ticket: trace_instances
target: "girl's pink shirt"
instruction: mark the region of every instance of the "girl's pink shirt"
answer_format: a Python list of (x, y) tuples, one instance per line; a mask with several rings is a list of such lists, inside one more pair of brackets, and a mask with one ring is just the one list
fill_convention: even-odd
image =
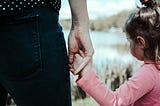
[(157, 70), (154, 64), (143, 64), (139, 69), (128, 81), (123, 84), (117, 89), (114, 91), (109, 90), (107, 86), (100, 80), (96, 74), (93, 69), (92, 69), (83, 76), (76, 81), (79, 86), (91, 96), (102, 106), (160, 106), (160, 71)]

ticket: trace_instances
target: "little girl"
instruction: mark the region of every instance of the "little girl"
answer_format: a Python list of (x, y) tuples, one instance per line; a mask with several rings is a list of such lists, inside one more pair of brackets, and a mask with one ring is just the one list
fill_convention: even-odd
[[(127, 20), (125, 24), (124, 31), (126, 32), (126, 36), (128, 40), (130, 43), (130, 50), (132, 55), (136, 58), (141, 61), (144, 61), (144, 63), (132, 77), (126, 82), (119, 87), (116, 91), (112, 91), (108, 89), (106, 85), (100, 80), (94, 71), (94, 70), (91, 63), (88, 63), (88, 64), (84, 69), (77, 73), (76, 71), (72, 71), (73, 74), (77, 74), (80, 76), (79, 77), (76, 82), (79, 86), (91, 96), (102, 106), (160, 106), (160, 65), (159, 61), (160, 39), (160, 8), (155, 0), (141, 0), (141, 1), (144, 6), (140, 8), (130, 15)], [(84, 54), (81, 50), (75, 57), (74, 66), (75, 70), (81, 62), (83, 58)]]

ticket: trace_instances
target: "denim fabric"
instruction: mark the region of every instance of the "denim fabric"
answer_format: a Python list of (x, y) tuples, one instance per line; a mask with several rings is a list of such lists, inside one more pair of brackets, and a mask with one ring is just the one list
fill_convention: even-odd
[(70, 77), (68, 69), (68, 60), (65, 42), (63, 34), (62, 29), (58, 22), (58, 13), (54, 12), (53, 10), (44, 8), (40, 8), (38, 9), (33, 9), (24, 11), (21, 13), (6, 14), (0, 17), (0, 82), (7, 90), (13, 98), (17, 106), (71, 106), (70, 83)]
[(8, 95), (6, 90), (0, 83), (0, 106), (6, 106), (7, 99), (7, 95)]

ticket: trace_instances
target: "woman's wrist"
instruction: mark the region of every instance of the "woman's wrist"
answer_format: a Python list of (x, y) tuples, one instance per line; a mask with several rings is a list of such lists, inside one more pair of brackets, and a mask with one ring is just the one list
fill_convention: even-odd
[(89, 17), (87, 16), (80, 16), (74, 15), (76, 16), (72, 15), (72, 26), (74, 27), (78, 27), (82, 28), (86, 27), (84, 28), (88, 27), (89, 29)]
[(87, 23), (83, 23), (78, 21), (73, 21), (72, 24), (71, 28), (74, 29), (85, 31), (87, 31), (88, 33), (89, 29), (89, 23), (85, 22)]

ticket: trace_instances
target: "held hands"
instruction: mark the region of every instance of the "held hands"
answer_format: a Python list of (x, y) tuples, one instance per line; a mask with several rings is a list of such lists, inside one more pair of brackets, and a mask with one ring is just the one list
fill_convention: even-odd
[[(81, 54), (75, 54), (73, 66), (74, 69), (77, 69), (82, 62), (84, 57), (84, 54), (80, 49), (79, 53)], [(77, 73), (79, 76), (80, 77), (84, 76), (91, 68), (92, 66), (92, 62), (91, 61), (78, 73)], [(74, 71), (70, 71), (73, 73), (74, 73)]]
[[(68, 48), (69, 52), (69, 63), (70, 71), (74, 74), (76, 75), (77, 74), (91, 61), (94, 51), (92, 45), (90, 37), (88, 28), (86, 28), (86, 26), (81, 27), (83, 26), (79, 27), (75, 28), (77, 27), (72, 28), (69, 35), (68, 44), (69, 50)], [(80, 56), (80, 51), (83, 52), (83, 58), (81, 58), (81, 62), (79, 62), (80, 64), (78, 66), (74, 67), (75, 58), (76, 56), (74, 55), (79, 54)]]

